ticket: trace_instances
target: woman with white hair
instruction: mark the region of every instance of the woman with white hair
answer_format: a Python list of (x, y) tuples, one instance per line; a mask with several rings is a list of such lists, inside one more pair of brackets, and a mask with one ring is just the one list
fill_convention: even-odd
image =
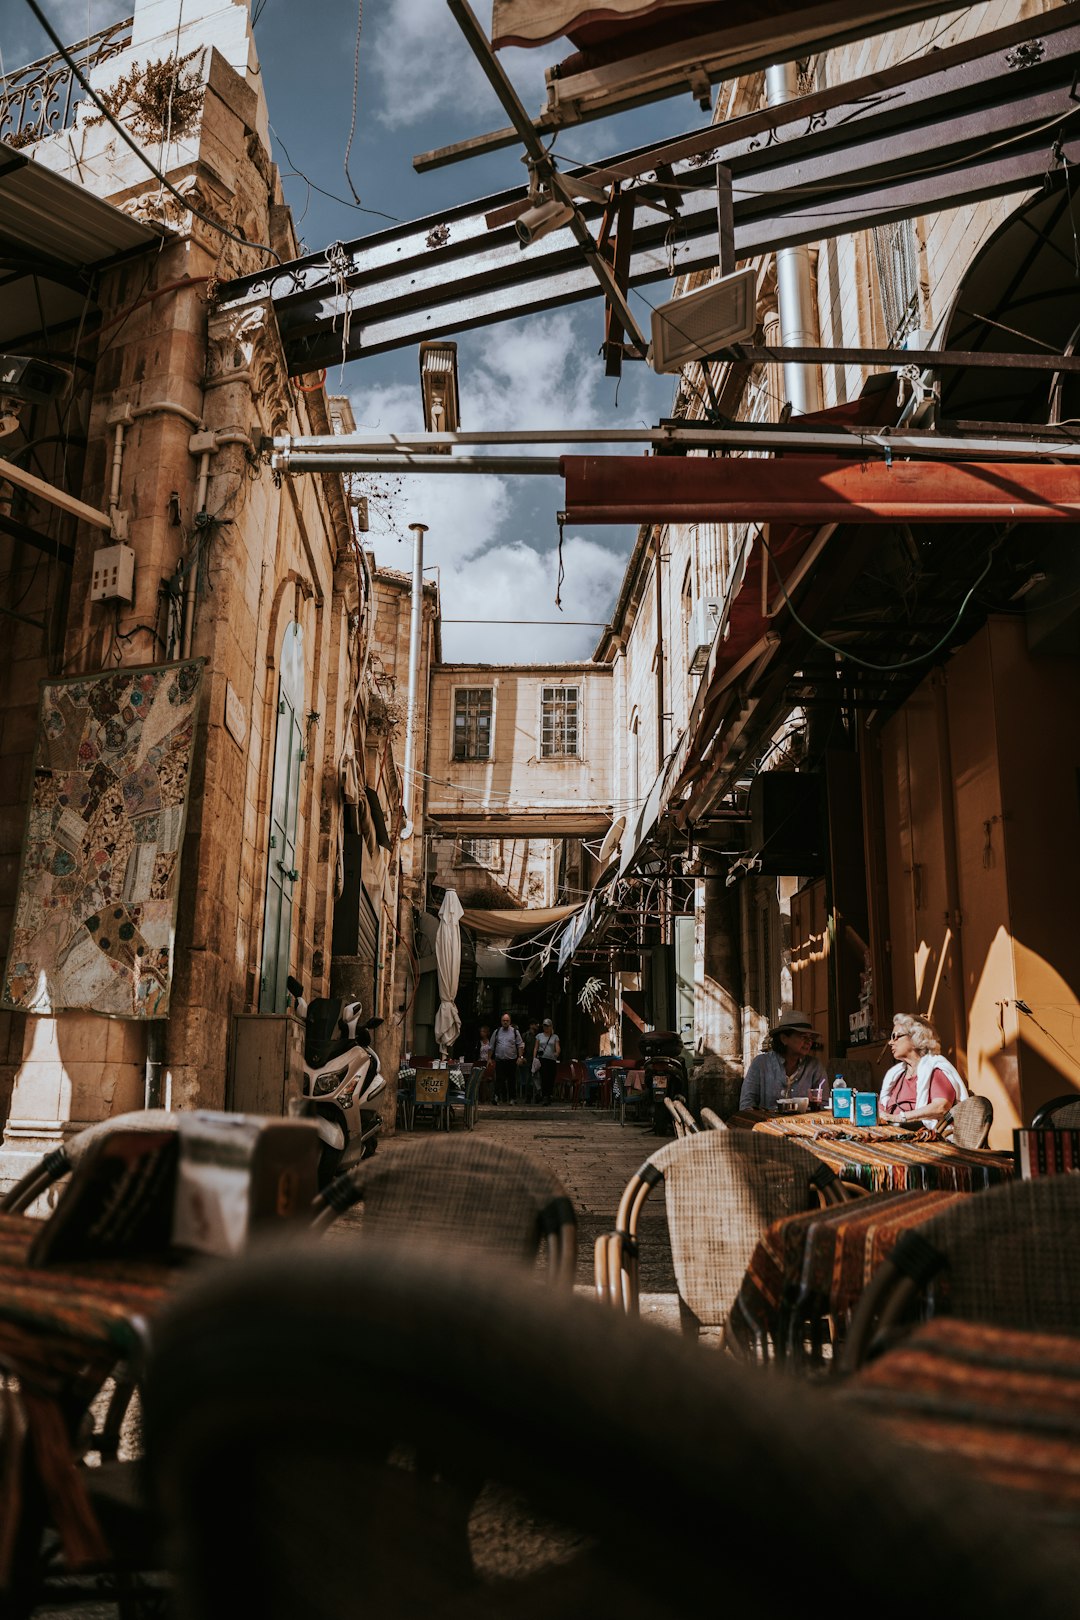
[(937, 1121), (969, 1094), (965, 1084), (955, 1067), (941, 1055), (940, 1042), (933, 1024), (917, 1014), (896, 1014), (889, 1044), (895, 1062), (884, 1077), (879, 1100), (879, 1119), (896, 1124), (912, 1124), (918, 1121)]

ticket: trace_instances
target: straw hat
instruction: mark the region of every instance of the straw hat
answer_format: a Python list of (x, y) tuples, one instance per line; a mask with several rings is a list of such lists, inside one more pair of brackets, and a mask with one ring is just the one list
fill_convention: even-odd
[(806, 1013), (797, 1009), (792, 1009), (781, 1017), (771, 1029), (770, 1034), (775, 1035), (785, 1032), (804, 1032), (817, 1035), (812, 1021)]

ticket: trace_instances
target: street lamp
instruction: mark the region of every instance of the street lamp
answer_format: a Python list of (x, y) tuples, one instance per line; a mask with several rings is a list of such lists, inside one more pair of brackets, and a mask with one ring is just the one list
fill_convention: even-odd
[[(430, 432), (456, 432), (460, 425), (457, 359), (457, 346), (455, 342), (439, 341), (427, 341), (419, 344), (419, 364), (425, 429)], [(430, 446), (433, 453), (450, 454), (453, 446)]]

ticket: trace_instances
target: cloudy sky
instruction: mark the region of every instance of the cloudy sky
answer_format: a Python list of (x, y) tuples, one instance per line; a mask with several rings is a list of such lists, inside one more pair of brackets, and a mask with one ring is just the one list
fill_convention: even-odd
[[(356, 119), (348, 172), (368, 214), (353, 207), (343, 165), (350, 129), (359, 0), (253, 0), (255, 30), (278, 162), (307, 251), (376, 231), (391, 218), (405, 220), (515, 185), (525, 177), (518, 150), (510, 149), (425, 175), (413, 172), (412, 155), (507, 123), (442, 0), (369, 0), (362, 6)], [(601, 625), (574, 625), (567, 620), (605, 621), (612, 608), (633, 539), (630, 529), (567, 530), (561, 614), (555, 607), (557, 523), (563, 483), (555, 478), (447, 476), (396, 479), (389, 496), (374, 502), (371, 540), (381, 564), (411, 567), (410, 521), (429, 523), (425, 557), (440, 570), (446, 659), (553, 660), (587, 657), (595, 646)], [(602, 337), (602, 304), (598, 301), (458, 335), (462, 425), (468, 428), (649, 425), (671, 409), (672, 379), (655, 377), (640, 363), (627, 365), (621, 384), (605, 377), (597, 351)], [(358, 425), (384, 431), (422, 426), (416, 349), (408, 349), (331, 369), (327, 388), (350, 395)], [(556, 148), (568, 167), (696, 126), (705, 118), (689, 96), (561, 135)], [(131, 12), (132, 0), (38, 0), (61, 37), (72, 42)], [(3, 0), (2, 47), (7, 71), (51, 49), (22, 0)], [(530, 112), (543, 101), (543, 70), (553, 56), (543, 50), (503, 52), (502, 60)], [(185, 23), (221, 0), (176, 0)], [(649, 308), (633, 297), (640, 324), (647, 328)], [(490, 24), (490, 9), (473, 0), (482, 24)], [(653, 302), (666, 296), (664, 289), (648, 289)]]

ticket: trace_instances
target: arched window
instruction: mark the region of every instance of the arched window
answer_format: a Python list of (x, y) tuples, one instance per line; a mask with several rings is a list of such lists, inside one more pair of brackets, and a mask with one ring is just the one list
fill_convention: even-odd
[(304, 756), (302, 723), (304, 698), (303, 631), (295, 621), (287, 627), (281, 649), (271, 804), (261, 982), (259, 1007), (262, 1012), (284, 1012), (286, 1005), (286, 980), (289, 968), (294, 885), (299, 875), (296, 865), (296, 837), (301, 769)]
[(639, 712), (636, 708), (631, 715), (629, 727), (628, 764), (628, 826), (640, 809), (641, 792), (640, 780)]

